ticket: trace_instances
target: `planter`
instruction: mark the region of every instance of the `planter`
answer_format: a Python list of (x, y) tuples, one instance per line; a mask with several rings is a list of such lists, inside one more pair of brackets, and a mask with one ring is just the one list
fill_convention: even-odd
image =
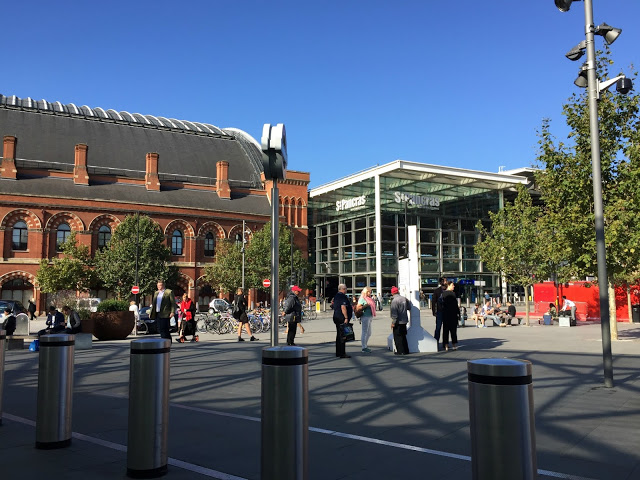
[(84, 333), (88, 333), (93, 334), (94, 330), (94, 320), (93, 318), (89, 318), (87, 319), (81, 319), (81, 332)]
[(135, 320), (133, 312), (127, 311), (111, 312), (91, 313), (90, 319), (93, 323), (93, 335), (99, 340), (125, 340), (132, 331), (135, 325)]

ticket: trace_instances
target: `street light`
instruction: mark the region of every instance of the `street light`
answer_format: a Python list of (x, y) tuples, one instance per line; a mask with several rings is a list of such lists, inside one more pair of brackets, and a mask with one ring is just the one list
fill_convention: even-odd
[[(617, 82), (617, 90), (622, 93), (626, 93), (632, 88), (631, 81), (622, 76), (600, 83), (596, 75), (596, 61), (594, 41), (594, 35), (603, 36), (607, 44), (613, 43), (622, 31), (604, 23), (596, 28), (593, 21), (593, 11), (592, 0), (584, 0), (585, 22), (585, 40), (571, 50), (566, 56), (571, 60), (576, 60), (580, 58), (586, 49), (587, 61), (581, 70), (575, 85), (588, 87), (588, 96), (591, 146), (593, 189), (598, 278), (600, 285), (599, 289), (605, 387), (613, 388), (613, 375), (610, 330), (609, 301), (607, 284), (608, 280), (604, 228), (604, 218), (603, 209), (598, 109), (599, 93)], [(570, 9), (572, 2), (577, 0), (555, 0), (556, 7), (562, 12), (566, 12)]]

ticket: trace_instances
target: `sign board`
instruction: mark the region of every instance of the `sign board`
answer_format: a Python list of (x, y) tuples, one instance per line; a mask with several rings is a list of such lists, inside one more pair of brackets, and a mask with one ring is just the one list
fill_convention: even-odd
[(140, 291), (139, 286), (133, 286), (131, 289), (131, 293), (134, 294), (139, 294)]
[(268, 288), (271, 286), (271, 281), (268, 279), (264, 279), (262, 283), (263, 285), (263, 287)]

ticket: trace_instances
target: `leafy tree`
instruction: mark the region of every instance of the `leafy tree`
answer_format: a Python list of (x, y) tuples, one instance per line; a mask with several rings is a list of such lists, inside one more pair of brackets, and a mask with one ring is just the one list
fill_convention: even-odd
[(85, 292), (89, 291), (96, 282), (96, 277), (92, 267), (93, 263), (89, 253), (89, 249), (86, 245), (78, 244), (76, 237), (76, 232), (72, 232), (61, 246), (60, 249), (63, 255), (61, 258), (46, 259), (42, 259), (40, 263), (40, 267), (37, 273), (38, 282), (43, 292), (52, 293), (57, 293), (63, 291), (72, 291), (74, 297), (76, 291)]
[[(267, 222), (262, 229), (254, 233), (250, 242), (247, 246), (245, 256), (248, 261), (248, 266), (247, 284), (257, 288), (262, 288), (262, 280), (271, 277), (271, 222)], [(287, 289), (291, 280), (291, 239), (292, 231), (290, 227), (280, 224), (279, 231), (279, 290), (283, 291)], [(313, 283), (311, 266), (303, 256), (301, 251), (294, 245), (293, 250), (293, 267), (296, 280), (301, 287), (309, 288)]]
[[(235, 292), (237, 288), (242, 285), (242, 260), (241, 245), (236, 243), (232, 240), (227, 239), (219, 242), (216, 246), (215, 260), (213, 264), (207, 265), (205, 269), (204, 277), (214, 289), (220, 292)], [(246, 259), (245, 257), (245, 279), (246, 277)]]
[(488, 268), (494, 271), (500, 271), (506, 278), (508, 282), (520, 285), (525, 288), (525, 300), (526, 324), (529, 325), (529, 301), (530, 287), (540, 279), (547, 277), (552, 270), (553, 263), (550, 259), (549, 243), (544, 241), (549, 231), (542, 214), (542, 208), (532, 204), (532, 199), (526, 187), (519, 185), (518, 194), (513, 204), (507, 203), (499, 212), (489, 212), (491, 223), (490, 231), (483, 226), (482, 222), (478, 222), (477, 227), (481, 235), (481, 240), (477, 243), (475, 250)]
[[(562, 273), (564, 278), (597, 276), (596, 244), (594, 227), (591, 143), (587, 92), (583, 91), (570, 97), (563, 110), (570, 132), (566, 143), (555, 139), (551, 133), (549, 120), (545, 120), (539, 133), (539, 151), (537, 162), (540, 170), (535, 178), (548, 210), (548, 221), (554, 225), (558, 241), (567, 246), (567, 264)], [(614, 284), (629, 284), (637, 280), (640, 269), (640, 251), (637, 246), (640, 239), (640, 133), (639, 94), (623, 95), (605, 91), (600, 94), (598, 109), (600, 125), (601, 164), (608, 279), (598, 279), (601, 288), (612, 288)], [(597, 55), (598, 78), (608, 78), (611, 62), (608, 51)], [(612, 337), (617, 338), (615, 315), (615, 295), (610, 295), (612, 315)]]
[(127, 298), (130, 294), (130, 289), (135, 284), (136, 243), (138, 238), (138, 283), (141, 295), (150, 295), (155, 291), (157, 279), (164, 279), (167, 286), (174, 286), (177, 281), (178, 268), (169, 264), (170, 251), (164, 242), (164, 235), (159, 226), (147, 216), (137, 214), (129, 216), (115, 229), (107, 247), (96, 254), (95, 261), (97, 274), (106, 287), (114, 291), (118, 299)]

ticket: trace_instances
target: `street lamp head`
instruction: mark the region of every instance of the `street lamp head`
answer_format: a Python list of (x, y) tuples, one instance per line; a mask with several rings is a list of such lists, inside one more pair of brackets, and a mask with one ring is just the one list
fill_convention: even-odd
[(582, 88), (586, 88), (588, 85), (588, 80), (587, 73), (585, 69), (581, 69), (578, 76), (574, 82), (574, 84), (578, 87)]
[(562, 12), (568, 12), (570, 8), (573, 1), (579, 1), (577, 0), (555, 0), (555, 4), (558, 9)]
[(608, 46), (609, 45), (615, 42), (615, 41), (621, 33), (622, 31), (621, 29), (613, 27), (605, 23), (603, 23), (596, 28), (594, 33), (603, 37)]
[(565, 55), (568, 59), (572, 61), (576, 61), (581, 58), (584, 54), (586, 50), (586, 40), (585, 42), (584, 40), (574, 47), (567, 53)]

